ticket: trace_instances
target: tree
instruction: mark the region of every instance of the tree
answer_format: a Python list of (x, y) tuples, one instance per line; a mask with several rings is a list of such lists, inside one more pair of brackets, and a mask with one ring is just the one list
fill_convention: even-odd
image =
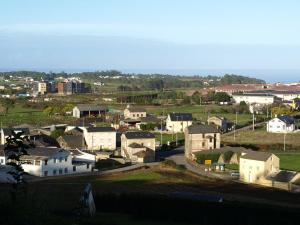
[(273, 115), (279, 115), (277, 116), (284, 115), (291, 115), (292, 113), (292, 112), (291, 108), (284, 106), (280, 106), (276, 107), (273, 107), (271, 110)]
[(222, 102), (229, 102), (230, 100), (230, 96), (225, 92), (217, 92), (219, 93), (215, 93), (214, 97), (214, 101), (219, 102), (219, 103)]
[(51, 132), (50, 136), (56, 139), (57, 138), (63, 135), (64, 134), (64, 130), (60, 129), (55, 129), (55, 130)]
[(201, 99), (202, 97), (200, 93), (201, 92), (195, 91), (192, 96), (191, 99), (192, 97), (192, 101), (196, 104), (202, 105), (201, 104), (202, 99), (201, 101)]
[(15, 102), (14, 101), (14, 100), (7, 98), (1, 98), (0, 101), (0, 105), (3, 109), (4, 107), (4, 113), (7, 114), (9, 109), (14, 107)]
[(185, 105), (189, 105), (191, 102), (191, 98), (189, 96), (185, 96), (182, 101), (181, 103)]

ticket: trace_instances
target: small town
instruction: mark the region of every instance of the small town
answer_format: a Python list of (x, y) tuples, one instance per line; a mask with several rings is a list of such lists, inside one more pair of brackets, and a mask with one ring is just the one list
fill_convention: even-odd
[(0, 224), (11, 225), (181, 225), (298, 225), (300, 220), (300, 88), (299, 51), (299, 3), (294, 1), (268, 3), (263, 1), (239, 2), (229, 0), (225, 2), (199, 1), (134, 1), (59, 0), (29, 1), (12, 0), (1, 2), (0, 31)]

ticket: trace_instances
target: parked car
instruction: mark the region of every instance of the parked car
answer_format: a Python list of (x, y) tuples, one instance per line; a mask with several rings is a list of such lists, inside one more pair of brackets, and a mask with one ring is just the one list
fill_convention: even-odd
[(233, 172), (232, 173), (231, 171), (230, 176), (235, 177), (239, 177), (240, 175), (240, 173), (236, 171)]

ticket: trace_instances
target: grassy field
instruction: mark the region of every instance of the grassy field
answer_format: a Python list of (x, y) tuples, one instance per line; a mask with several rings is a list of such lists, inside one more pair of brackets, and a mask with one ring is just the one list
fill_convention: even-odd
[[(222, 142), (234, 144), (241, 144), (260, 145), (262, 149), (263, 148), (268, 146), (268, 145), (272, 147), (272, 145), (274, 149), (267, 149), (268, 150), (283, 150), (284, 134), (269, 133), (262, 129), (258, 130), (254, 131), (250, 130), (240, 131), (236, 133), (236, 137), (235, 141), (234, 138), (233, 134), (227, 135), (223, 135), (222, 138)], [(300, 133), (294, 133), (292, 134), (287, 134), (286, 137), (286, 149), (293, 150), (300, 150)]]
[[(226, 108), (228, 106), (207, 105), (203, 106), (199, 106), (193, 105), (195, 106), (161, 106), (157, 107), (153, 106), (146, 107), (147, 111), (147, 112), (152, 113), (158, 115), (167, 115), (168, 113), (175, 112), (179, 112), (192, 113), (194, 118), (198, 119), (196, 120), (207, 121), (208, 116), (222, 116), (232, 121), (235, 121), (236, 115), (237, 114), (231, 113), (224, 113), (222, 112), (222, 108)], [(244, 125), (250, 121), (252, 120), (252, 114), (238, 114), (238, 124), (240, 125)]]
[[(169, 142), (176, 141), (176, 134), (172, 135), (173, 134), (165, 134), (165, 132), (162, 136), (162, 144), (167, 144), (168, 142), (169, 140)], [(155, 133), (156, 142), (157, 141), (161, 141), (161, 134), (159, 133)], [(177, 136), (178, 140), (184, 139), (184, 133), (178, 133)]]
[[(144, 169), (116, 174), (108, 175), (69, 177), (64, 177), (30, 183), (26, 186), (27, 194), (23, 197), (19, 195), (17, 203), (12, 203), (10, 199), (10, 194), (11, 187), (8, 185), (0, 185), (0, 193), (1, 221), (7, 224), (28, 224), (32, 225), (45, 224), (79, 224), (103, 224), (107, 225), (120, 224), (138, 224), (142, 225), (175, 224), (196, 224), (181, 220), (177, 220), (182, 216), (175, 213), (173, 222), (168, 221), (170, 215), (159, 219), (147, 218), (140, 216), (136, 217), (126, 211), (126, 208), (137, 209), (130, 200), (131, 196), (137, 201), (150, 201), (148, 196), (165, 196), (171, 193), (177, 192), (188, 193), (196, 193), (208, 195), (222, 195), (227, 199), (234, 202), (235, 208), (238, 200), (239, 203), (248, 202), (247, 198), (259, 199), (260, 204), (264, 203), (271, 204), (294, 204), (299, 206), (300, 196), (296, 196), (291, 193), (261, 187), (215, 180), (197, 176), (188, 172), (161, 165), (150, 169)], [(86, 183), (91, 183), (93, 188), (96, 204), (98, 207), (97, 215), (93, 218), (78, 218), (75, 214), (75, 210), (78, 205), (78, 200)], [(152, 199), (153, 202), (146, 206), (140, 202), (139, 207), (152, 207), (159, 210), (160, 205), (155, 205), (156, 201)], [(177, 204), (177, 210), (184, 210), (181, 206), (183, 202), (173, 200), (173, 204)], [(123, 203), (124, 211), (121, 206), (116, 204), (116, 198)], [(218, 205), (218, 211), (223, 211), (222, 207), (227, 205)], [(202, 203), (201, 207), (208, 208), (208, 203)], [(151, 216), (154, 211), (150, 211), (146, 214)], [(193, 203), (185, 204), (184, 209)], [(190, 215), (187, 211), (186, 215), (188, 219)], [(167, 211), (173, 205), (168, 205)], [(199, 210), (198, 204), (196, 206), (195, 210)], [(227, 209), (232, 211), (232, 205)], [(127, 194), (120, 198), (120, 194)], [(106, 211), (109, 206), (111, 211)], [(268, 198), (272, 193), (272, 199)], [(169, 213), (174, 213), (169, 210)], [(249, 204), (245, 203), (244, 206)]]
[(296, 153), (274, 153), (279, 157), (280, 161), (280, 167), (282, 170), (286, 170), (299, 171), (300, 173), (300, 154)]
[(239, 170), (239, 165), (237, 164), (225, 164), (225, 168), (231, 170)]

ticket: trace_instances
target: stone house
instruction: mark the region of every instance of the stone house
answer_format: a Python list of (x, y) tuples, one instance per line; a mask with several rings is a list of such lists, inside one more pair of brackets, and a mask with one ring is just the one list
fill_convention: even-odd
[(128, 106), (126, 106), (128, 107), (124, 109), (124, 118), (127, 119), (139, 119), (145, 117), (147, 117), (147, 113), (145, 109), (143, 108)]
[(132, 162), (151, 162), (155, 161), (155, 137), (152, 133), (144, 131), (129, 131), (127, 132), (122, 134), (121, 137), (121, 155)]
[(91, 151), (98, 150), (115, 150), (116, 148), (116, 130), (112, 127), (89, 127), (83, 129), (84, 138), (87, 150), (93, 150)]
[(209, 150), (216, 149), (220, 148), (220, 141), (221, 143), (220, 132), (216, 126), (212, 125), (196, 124), (190, 126), (185, 129), (185, 156), (192, 159), (193, 157), (193, 153), (198, 152), (196, 151)]

